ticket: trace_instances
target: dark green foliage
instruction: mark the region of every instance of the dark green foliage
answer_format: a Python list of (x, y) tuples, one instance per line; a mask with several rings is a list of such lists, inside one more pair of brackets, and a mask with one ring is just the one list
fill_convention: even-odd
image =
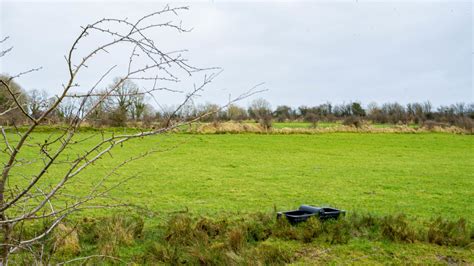
[(356, 102), (353, 102), (351, 105), (351, 110), (353, 115), (356, 116), (365, 116), (366, 114), (365, 110), (363, 108), (360, 103)]

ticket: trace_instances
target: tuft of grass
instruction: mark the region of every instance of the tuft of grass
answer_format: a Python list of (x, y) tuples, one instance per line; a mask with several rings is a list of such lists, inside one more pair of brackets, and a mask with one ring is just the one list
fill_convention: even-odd
[[(115, 216), (97, 219), (84, 219), (73, 228), (64, 223), (55, 229), (51, 244), (46, 243), (46, 249), (52, 245), (51, 256), (44, 263), (62, 261), (69, 257), (99, 254), (117, 257), (124, 261), (141, 264), (151, 264), (238, 265), (253, 263), (257, 265), (278, 265), (296, 262), (307, 256), (312, 260), (302, 260), (308, 263), (316, 263), (345, 262), (336, 258), (340, 255), (349, 260), (361, 260), (359, 263), (375, 261), (389, 260), (395, 263), (401, 263), (408, 259), (413, 262), (445, 260), (467, 263), (471, 262), (468, 256), (473, 234), (466, 219), (451, 221), (439, 218), (427, 223), (402, 214), (396, 215), (379, 216), (371, 214), (350, 214), (337, 220), (321, 221), (315, 218), (293, 226), (285, 219), (276, 219), (274, 213), (260, 213), (231, 217), (194, 217), (190, 212), (171, 216), (166, 223), (143, 230), (144, 225), (141, 219), (132, 215), (127, 218)], [(400, 249), (400, 244), (417, 248), (427, 257), (435, 248), (440, 256), (416, 259), (417, 254), (416, 250), (411, 251), (409, 259), (399, 252), (396, 259), (390, 259), (392, 247)], [(16, 256), (15, 262), (25, 262), (32, 260), (26, 256)], [(382, 244), (389, 248), (377, 257), (372, 256), (381, 248)]]
[(296, 240), (300, 239), (300, 235), (297, 227), (291, 225), (286, 218), (282, 218), (277, 220), (272, 229), (272, 236), (285, 240)]
[(165, 262), (174, 265), (180, 264), (180, 253), (177, 247), (163, 244), (155, 242), (150, 245), (146, 248), (142, 257), (142, 261), (145, 262), (151, 261), (156, 262)]
[(284, 265), (289, 263), (293, 261), (294, 255), (294, 251), (291, 245), (286, 242), (282, 241), (265, 241), (258, 245), (254, 253), (258, 261), (264, 265)]
[(183, 214), (179, 214), (172, 217), (169, 221), (167, 226), (167, 230), (165, 238), (168, 243), (172, 245), (188, 245), (192, 244), (195, 236), (194, 231), (192, 224), (193, 223), (191, 217), (188, 215)]
[(272, 233), (270, 226), (274, 223), (275, 219), (274, 215), (271, 215), (262, 213), (258, 213), (250, 216), (245, 225), (247, 233), (247, 241), (252, 242), (264, 241), (270, 237)]
[(53, 245), (53, 249), (56, 254), (60, 256), (71, 256), (71, 255), (75, 256), (79, 254), (81, 250), (78, 234), (77, 230), (75, 228), (69, 227), (62, 223), (55, 228), (53, 235), (54, 242)]
[(390, 240), (404, 242), (413, 243), (419, 238), (416, 231), (410, 226), (408, 221), (406, 215), (402, 214), (399, 214), (394, 216), (390, 215), (385, 217), (381, 220), (381, 225), (382, 235)]
[(208, 237), (213, 238), (225, 231), (227, 224), (226, 220), (222, 220), (217, 222), (205, 217), (199, 220), (194, 227), (196, 231), (205, 233)]
[(329, 220), (323, 223), (323, 231), (325, 234), (325, 239), (327, 243), (334, 244), (344, 244), (348, 243), (352, 236), (351, 234), (352, 230), (352, 225), (348, 220), (344, 219), (337, 220)]
[(319, 237), (323, 232), (323, 224), (318, 219), (311, 217), (304, 225), (301, 238), (304, 243), (308, 243), (312, 242), (315, 238)]
[(144, 225), (144, 221), (140, 217), (117, 215), (111, 217), (99, 220), (93, 226), (93, 232), (99, 251), (100, 255), (108, 255), (113, 256), (118, 254), (120, 246), (129, 246), (133, 244), (135, 240), (141, 237)]
[(229, 231), (228, 234), (228, 244), (231, 250), (237, 253), (243, 248), (247, 238), (245, 229), (241, 227), (235, 227)]
[(455, 246), (467, 246), (473, 242), (473, 232), (469, 228), (466, 220), (462, 218), (456, 221), (450, 221), (439, 217), (429, 224), (428, 231), (428, 242), (440, 245)]

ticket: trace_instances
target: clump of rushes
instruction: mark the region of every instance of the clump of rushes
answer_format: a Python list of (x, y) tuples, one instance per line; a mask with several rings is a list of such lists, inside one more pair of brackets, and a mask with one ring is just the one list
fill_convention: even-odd
[(462, 218), (456, 221), (450, 221), (439, 217), (429, 224), (428, 231), (428, 242), (440, 245), (457, 246), (466, 246), (473, 242), (474, 238), (473, 236), (474, 230), (471, 233), (466, 220)]
[(111, 217), (99, 220), (92, 225), (93, 232), (100, 254), (113, 256), (118, 255), (120, 246), (129, 246), (133, 244), (135, 240), (141, 237), (143, 232), (144, 222), (140, 217), (115, 215)]
[(402, 214), (393, 216), (391, 215), (382, 218), (381, 223), (381, 229), (382, 235), (390, 240), (395, 241), (413, 243), (418, 239), (417, 233), (414, 228), (412, 228), (408, 222), (407, 217)]
[(54, 232), (53, 236), (54, 240), (53, 248), (54, 252), (61, 256), (74, 255), (78, 255), (81, 249), (77, 230), (75, 228), (69, 227), (64, 224), (59, 224)]

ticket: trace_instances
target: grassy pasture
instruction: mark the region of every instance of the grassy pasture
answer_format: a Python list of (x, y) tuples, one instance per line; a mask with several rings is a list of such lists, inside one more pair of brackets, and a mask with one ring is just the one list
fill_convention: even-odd
[[(138, 176), (110, 194), (136, 204), (141, 204), (159, 212), (166, 213), (187, 208), (194, 214), (215, 214), (223, 211), (247, 213), (261, 211), (285, 210), (303, 204), (330, 205), (344, 209), (383, 214), (400, 212), (426, 218), (440, 215), (454, 217), (474, 218), (474, 171), (473, 136), (446, 134), (375, 134), (335, 133), (314, 135), (266, 135), (244, 134), (205, 135), (175, 134), (131, 141), (113, 152), (113, 157), (107, 156), (72, 182), (71, 192), (80, 193), (119, 162), (152, 148), (163, 150), (131, 163), (120, 171), (121, 177), (113, 177), (111, 181), (133, 175)], [(71, 156), (92, 144), (97, 136), (75, 146), (67, 155)], [(65, 170), (58, 166), (49, 171), (49, 181), (53, 180)], [(35, 167), (28, 165), (18, 169), (14, 174), (33, 174)], [(21, 155), (26, 158), (35, 158), (36, 152), (26, 150)], [(94, 132), (83, 132), (77, 137), (86, 138)], [(50, 133), (36, 133), (35, 138), (44, 138)]]
[[(307, 238), (308, 228), (293, 229), (274, 225), (273, 211), (291, 209), (301, 204), (329, 205), (345, 209), (349, 212), (366, 213), (382, 216), (405, 213), (414, 228), (428, 225), (433, 218), (441, 216), (449, 220), (465, 217), (472, 225), (474, 214), (474, 136), (438, 133), (399, 134), (331, 133), (310, 135), (246, 134), (186, 134), (180, 133), (135, 140), (115, 149), (111, 156), (107, 156), (73, 180), (68, 188), (70, 193), (82, 194), (110, 169), (121, 162), (146, 150), (155, 149), (159, 151), (128, 165), (107, 182), (112, 183), (129, 176), (137, 176), (109, 195), (153, 210), (160, 214), (146, 219), (142, 237), (128, 233), (121, 237), (114, 228), (131, 228), (116, 221), (105, 226), (84, 224), (85, 228), (97, 228), (80, 232), (81, 255), (106, 254), (141, 263), (163, 261), (170, 263), (174, 258), (191, 263), (242, 261), (256, 258), (263, 264), (289, 262), (299, 265), (336, 263), (372, 264), (377, 263), (468, 263), (474, 261), (471, 248), (439, 246), (420, 240), (410, 243), (387, 240), (382, 231), (371, 228), (347, 233), (345, 227), (329, 229), (319, 237)], [(200, 224), (204, 221), (205, 228), (216, 226), (208, 217), (220, 225), (219, 218), (230, 213), (234, 220), (220, 236), (200, 238)], [(101, 135), (94, 131), (85, 131), (78, 134), (77, 139), (85, 139), (68, 150), (64, 156), (73, 156), (98, 140)], [(14, 169), (10, 182), (21, 182), (21, 175), (33, 175), (41, 162)], [(49, 171), (43, 186), (50, 184), (65, 172), (64, 166), (59, 165)], [(257, 230), (272, 230), (272, 236), (265, 240), (254, 241), (246, 231)], [(345, 232), (352, 238), (337, 244), (329, 243), (338, 233), (331, 232)], [(28, 147), (21, 154), (22, 158), (35, 159), (38, 151)], [(111, 215), (101, 210), (83, 212), (86, 217), (101, 217)], [(190, 238), (191, 244), (174, 243), (166, 237), (177, 233), (178, 239)], [(174, 220), (175, 212), (187, 209), (188, 213), (184, 220)], [(52, 133), (46, 132), (35, 133), (34, 139), (43, 140)], [(267, 215), (263, 221), (251, 215), (259, 211)], [(65, 252), (65, 259), (79, 255)], [(132, 131), (130, 129), (116, 129), (115, 133)], [(189, 222), (187, 216), (197, 218)]]

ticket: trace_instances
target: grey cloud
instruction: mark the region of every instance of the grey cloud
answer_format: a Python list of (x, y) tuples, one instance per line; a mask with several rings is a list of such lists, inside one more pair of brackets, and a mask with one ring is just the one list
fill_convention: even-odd
[[(262, 95), (273, 104), (312, 105), (328, 101), (337, 102), (359, 100), (365, 103), (395, 101), (403, 102), (431, 100), (435, 105), (466, 101), (473, 101), (472, 71), (472, 2), (466, 2), (336, 2), (213, 2), (190, 2), (191, 10), (182, 16), (183, 24), (195, 28), (188, 34), (163, 33), (155, 36), (158, 42), (167, 49), (188, 48), (190, 61), (199, 66), (220, 66), (225, 70), (200, 101), (224, 102), (228, 93), (237, 94), (264, 80), (269, 91)], [(26, 88), (46, 88), (56, 92), (65, 76), (63, 55), (78, 31), (80, 26), (102, 17), (135, 17), (163, 7), (161, 3), (139, 2), (96, 3), (82, 2), (71, 4), (52, 2), (37, 3), (17, 2), (2, 2), (2, 35), (10, 35), (15, 51), (9, 58), (3, 59), (0, 72), (14, 73), (31, 66), (44, 65), (44, 72), (23, 78), (20, 82)], [(172, 95), (162, 95), (161, 100), (168, 104), (176, 103), (180, 98)], [(110, 61), (98, 61), (98, 69), (105, 66)], [(93, 82), (84, 76), (84, 84)]]

